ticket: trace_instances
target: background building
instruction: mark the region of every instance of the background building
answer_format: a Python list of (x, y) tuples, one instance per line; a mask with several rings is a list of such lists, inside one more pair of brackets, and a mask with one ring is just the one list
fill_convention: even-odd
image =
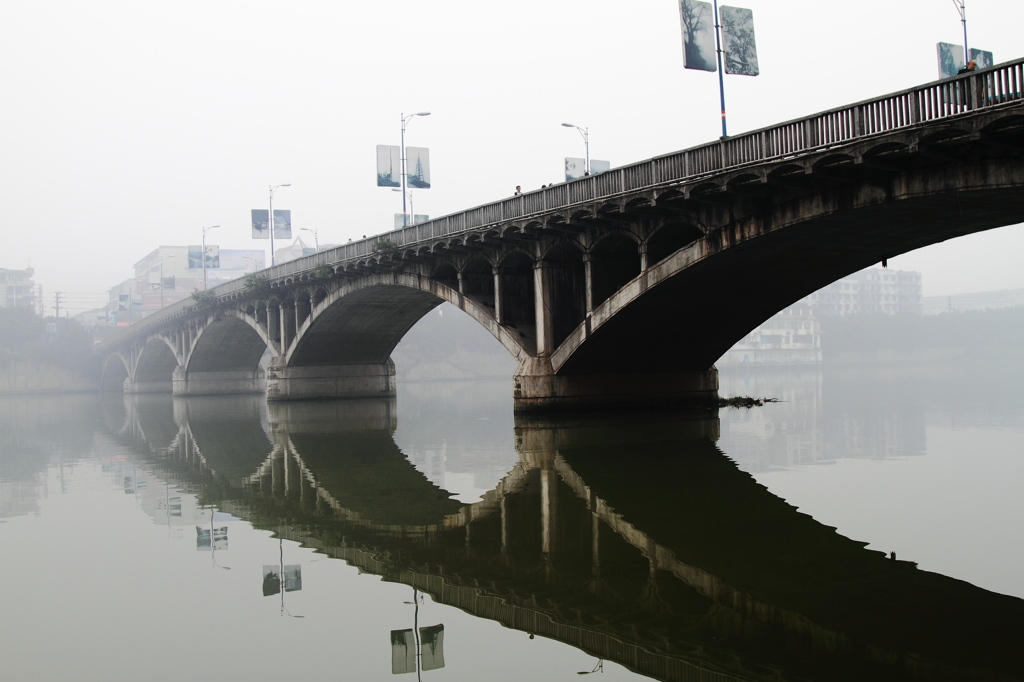
[(33, 269), (16, 270), (0, 268), (0, 307), (11, 307), (26, 305), (35, 308), (37, 304), (37, 290), (32, 278), (34, 273)]
[(887, 314), (907, 313), (917, 315), (922, 312), (921, 276), (919, 272), (873, 268), (854, 273), (822, 288), (773, 316), (753, 330), (742, 340), (731, 348), (716, 363), (717, 367), (820, 363), (822, 360), (821, 341), (821, 319), (831, 316), (841, 317), (860, 314)]
[[(104, 307), (79, 314), (74, 318), (91, 330), (96, 340), (101, 340), (113, 334), (118, 328), (127, 326), (167, 306), (190, 297), (193, 291), (204, 289), (202, 250), (197, 246), (160, 246), (134, 264), (134, 276), (108, 289), (108, 302)], [(261, 250), (233, 250), (207, 246), (206, 289), (242, 277), (246, 274), (265, 268), (265, 252)]]

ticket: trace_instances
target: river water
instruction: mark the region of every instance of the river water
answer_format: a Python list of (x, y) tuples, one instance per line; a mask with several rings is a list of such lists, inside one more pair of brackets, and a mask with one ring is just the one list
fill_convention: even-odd
[(970, 369), (861, 369), (722, 373), (722, 394), (777, 398), (763, 406), (708, 415), (686, 411), (515, 418), (509, 382), (401, 383), (397, 400), (268, 405), (261, 399), (115, 395), (0, 398), (0, 639), (5, 680), (269, 680), (285, 678), (384, 680), (398, 675), (441, 681), (570, 679), (583, 672), (609, 680), (754, 680), (1021, 679), (1018, 649), (1024, 626), (1024, 495), (1024, 400), (1019, 373)]

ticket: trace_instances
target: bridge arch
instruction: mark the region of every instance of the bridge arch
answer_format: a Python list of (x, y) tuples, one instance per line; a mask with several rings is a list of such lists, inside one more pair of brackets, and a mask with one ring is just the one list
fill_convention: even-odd
[(171, 391), (173, 377), (173, 373), (180, 366), (177, 350), (170, 339), (163, 335), (158, 335), (147, 340), (134, 363), (134, 370), (131, 374), (131, 392), (138, 393), (163, 393)]
[[(712, 363), (725, 349), (770, 315), (836, 278), (904, 252), (964, 234), (1024, 221), (1024, 99), (1017, 84), (1024, 80), (1024, 59), (710, 143), (468, 210), (276, 266), (266, 275), (272, 297), (264, 308), (267, 345), (278, 348), (277, 368), (312, 361), (305, 347), (324, 328), (344, 332), (344, 309), (388, 317), (358, 295), (328, 314), (334, 301), (367, 287), (390, 287), (399, 309), (421, 313), (443, 298), (471, 314), (520, 360), (516, 387), (517, 409), (589, 404), (674, 400), (676, 396), (713, 395), (718, 383)], [(176, 305), (102, 346), (104, 351), (164, 333), (186, 352), (175, 328), (195, 318), (187, 305)], [(374, 354), (351, 347), (324, 351), (332, 362), (344, 357), (379, 360), (403, 331), (396, 323), (416, 316), (393, 318), (387, 342)], [(335, 272), (318, 301), (296, 293), (325, 264)], [(221, 303), (240, 305), (254, 296), (247, 286), (231, 282), (215, 289)], [(627, 240), (636, 240), (641, 267), (637, 270)], [(493, 309), (488, 304), (487, 263), (493, 279)], [(604, 255), (624, 260), (609, 269), (600, 264)], [(382, 239), (396, 247), (382, 250)]]
[(106, 357), (102, 365), (99, 387), (100, 392), (111, 391), (124, 391), (125, 382), (130, 378), (129, 361), (120, 353), (112, 353)]

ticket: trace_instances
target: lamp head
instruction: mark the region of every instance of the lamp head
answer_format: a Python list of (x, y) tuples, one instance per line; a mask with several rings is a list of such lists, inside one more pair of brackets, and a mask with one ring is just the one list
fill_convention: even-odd
[(574, 128), (579, 127), (571, 123), (562, 123), (561, 125), (564, 127), (569, 127)]
[(428, 111), (426, 112), (420, 112), (413, 115), (415, 116), (428, 116), (432, 113)]

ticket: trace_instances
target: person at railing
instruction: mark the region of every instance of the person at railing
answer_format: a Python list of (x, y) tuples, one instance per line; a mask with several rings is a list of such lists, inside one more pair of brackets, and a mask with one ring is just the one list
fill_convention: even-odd
[(958, 75), (968, 73), (973, 71), (977, 68), (977, 64), (976, 60), (971, 59), (963, 68), (959, 69), (957, 73)]
[(515, 194), (513, 195), (518, 196), (522, 195), (521, 186), (517, 185), (515, 189)]

